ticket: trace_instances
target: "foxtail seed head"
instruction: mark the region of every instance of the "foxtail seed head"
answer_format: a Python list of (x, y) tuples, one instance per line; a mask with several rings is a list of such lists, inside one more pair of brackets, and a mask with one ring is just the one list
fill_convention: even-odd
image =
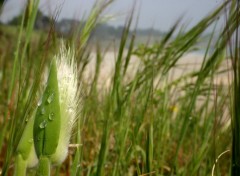
[(77, 91), (77, 80), (76, 67), (74, 64), (74, 52), (69, 49), (68, 51), (64, 46), (62, 46), (58, 55), (54, 57), (50, 70), (47, 85), (42, 97), (42, 103), (38, 107), (37, 114), (35, 119), (34, 128), (34, 142), (38, 159), (42, 156), (47, 156), (52, 163), (59, 164), (63, 162), (67, 155), (69, 142), (71, 135), (73, 125), (76, 120), (77, 114), (77, 106), (79, 101)]
[(77, 69), (75, 64), (74, 63), (74, 52), (69, 49), (68, 50), (64, 47), (62, 47), (58, 56), (56, 56), (58, 72), (57, 73), (58, 79), (59, 95), (60, 105), (61, 119), (61, 123), (59, 140), (59, 144), (57, 147), (56, 151), (51, 157), (52, 162), (58, 164), (62, 162), (63, 162), (67, 155), (68, 151), (68, 147), (71, 135), (73, 124), (75, 123), (77, 116), (77, 108), (79, 101), (77, 90)]

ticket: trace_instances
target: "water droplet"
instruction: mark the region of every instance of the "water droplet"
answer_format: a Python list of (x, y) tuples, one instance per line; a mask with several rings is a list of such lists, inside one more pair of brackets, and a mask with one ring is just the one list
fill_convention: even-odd
[(41, 115), (44, 115), (46, 111), (44, 107), (42, 107), (41, 111)]
[(73, 108), (71, 107), (69, 108), (68, 109), (69, 113), (72, 113), (73, 112)]
[(45, 119), (44, 121), (40, 123), (39, 128), (43, 129), (44, 128), (47, 126), (47, 121)]
[(47, 101), (49, 104), (53, 101), (54, 97), (54, 96), (53, 92), (47, 99)]
[(37, 106), (41, 106), (42, 102), (42, 98), (38, 101)]
[(33, 141), (33, 138), (32, 138), (27, 141), (30, 143), (34, 142)]
[(25, 122), (28, 122), (29, 119), (27, 118), (26, 117)]
[(51, 121), (55, 120), (54, 119), (54, 113), (50, 113), (52, 114), (49, 114), (48, 119)]
[(189, 117), (190, 122), (192, 119), (192, 117)]

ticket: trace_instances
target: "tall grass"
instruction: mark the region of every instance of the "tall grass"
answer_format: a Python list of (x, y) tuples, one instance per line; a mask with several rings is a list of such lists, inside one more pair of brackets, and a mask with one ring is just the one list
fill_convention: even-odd
[[(238, 107), (240, 95), (239, 97), (239, 43), (239, 13), (240, 15), (239, 8), (239, 1), (233, 1), (232, 4), (231, 10), (229, 14), (229, 17), (232, 21), (232, 25), (229, 25), (227, 30), (229, 34), (231, 31), (235, 31), (233, 35), (228, 35), (229, 43), (230, 56), (232, 61), (233, 73), (233, 86), (232, 90), (233, 94), (232, 102), (233, 100), (232, 111), (232, 156), (231, 171), (231, 175), (237, 175), (240, 171), (240, 159), (239, 161), (240, 151), (239, 149), (240, 145), (240, 135), (239, 137), (240, 123), (239, 109)], [(235, 27), (234, 29), (232, 26), (233, 24)]]
[[(114, 1), (104, 1), (100, 3), (96, 3), (84, 26), (80, 27), (70, 38), (65, 41), (70, 47), (76, 50), (76, 59), (78, 71), (78, 79), (79, 91), (84, 92), (81, 96), (84, 100), (79, 106), (81, 110), (70, 144), (68, 157), (62, 165), (52, 167), (52, 174), (77, 175), (115, 175), (211, 175), (213, 166), (215, 175), (228, 175), (231, 171), (234, 176), (239, 172), (239, 111), (237, 107), (239, 100), (239, 65), (238, 36), (239, 14), (238, 1), (225, 2), (191, 28), (183, 31), (179, 30), (180, 22), (176, 23), (160, 40), (152, 44), (135, 45), (136, 34), (130, 32), (134, 15), (130, 15), (125, 25), (119, 46), (115, 52), (114, 69), (109, 76), (108, 85), (104, 85), (105, 80), (101, 75), (104, 68), (105, 54), (105, 48), (97, 44), (96, 51), (91, 50), (89, 39), (96, 26), (101, 20), (101, 13)], [(48, 35), (33, 30), (34, 23), (39, 2), (34, 1), (30, 15), (23, 15), (22, 23), (13, 30), (13, 34), (7, 34), (16, 39), (6, 41), (3, 34), (0, 39), (5, 41), (8, 48), (1, 47), (0, 64), (0, 124), (0, 144), (1, 154), (0, 167), (3, 175), (12, 174), (16, 158), (16, 150), (28, 120), (33, 114), (37, 106), (37, 102), (43, 90), (44, 75), (54, 54), (58, 52), (60, 43), (52, 28)], [(199, 51), (198, 46), (204, 35), (208, 30), (212, 30), (211, 34), (204, 49), (203, 58), (197, 68), (180, 74), (179, 69), (188, 70), (188, 64), (181, 65), (182, 57), (190, 53)], [(227, 66), (229, 62), (226, 54), (229, 40), (234, 38), (236, 43), (230, 46), (230, 51), (233, 69)], [(220, 29), (217, 23), (219, 18), (223, 17), (227, 15), (226, 26)], [(228, 83), (218, 82), (219, 77), (233, 73), (233, 80), (228, 76)], [(232, 161), (228, 152), (215, 163), (216, 157), (232, 147)], [(88, 69), (92, 60), (96, 60), (92, 76), (88, 75)], [(32, 168), (27, 171), (31, 175), (36, 172), (36, 168)], [(136, 65), (135, 70), (131, 67), (133, 61)], [(231, 118), (232, 125), (226, 125)], [(5, 27), (1, 26), (3, 33)]]

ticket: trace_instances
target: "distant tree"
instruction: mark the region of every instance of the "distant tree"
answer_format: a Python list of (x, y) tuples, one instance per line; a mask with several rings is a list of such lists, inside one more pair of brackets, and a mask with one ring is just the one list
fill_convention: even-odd
[(21, 22), (21, 20), (23, 16), (21, 13), (20, 15), (19, 15), (15, 17), (7, 23), (10, 25), (19, 25)]
[[(8, 24), (13, 25), (18, 25), (20, 24), (23, 17), (24, 15), (25, 17), (24, 22), (24, 26), (27, 26), (27, 24), (31, 15), (33, 8), (33, 0), (28, 0), (27, 2), (26, 9), (21, 11), (19, 15), (15, 17), (10, 21), (9, 20)], [(45, 17), (44, 14), (39, 10), (38, 9), (37, 16), (35, 24), (35, 27), (40, 28), (43, 26), (44, 26), (45, 23), (49, 23), (50, 20), (49, 19), (46, 15)], [(41, 27), (38, 26), (40, 25)]]
[(7, 0), (0, 0), (0, 16), (2, 12), (2, 8), (4, 4), (5, 4)]
[(48, 31), (50, 27), (51, 23), (51, 18), (45, 15), (39, 10), (38, 10), (36, 19), (35, 24), (34, 28), (35, 27), (37, 29), (39, 29)]
[[(8, 24), (13, 25), (19, 25), (21, 22), (22, 18), (25, 12), (25, 19), (24, 24), (26, 27), (28, 19), (32, 8), (33, 2), (33, 0), (28, 0), (27, 4), (26, 5), (26, 10), (24, 10), (25, 8), (23, 7), (20, 12), (20, 14), (16, 16), (11, 20), (8, 23)], [(8, 0), (0, 0), (0, 13), (1, 15), (1, 11), (3, 6)]]
[(0, 0), (0, 7), (2, 7), (7, 0)]

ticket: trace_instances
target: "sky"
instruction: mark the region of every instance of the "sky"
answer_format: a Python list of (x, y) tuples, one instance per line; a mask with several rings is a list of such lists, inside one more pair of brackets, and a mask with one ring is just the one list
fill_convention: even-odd
[[(123, 25), (127, 17), (131, 11), (133, 6), (135, 6), (135, 17), (139, 14), (138, 27), (141, 28), (152, 28), (164, 31), (167, 31), (179, 18), (183, 17), (182, 22), (188, 24), (189, 27), (194, 24), (222, 3), (225, 0), (115, 0), (115, 2), (105, 11), (104, 15), (109, 16), (113, 16), (109, 24), (116, 26)], [(81, 19), (88, 14), (95, 1), (96, 0), (40, 0), (40, 9), (46, 14), (52, 14), (57, 9), (62, 8), (59, 16), (59, 20), (66, 18), (70, 18)], [(24, 6), (26, 0), (7, 0), (7, 2), (0, 17), (1, 21), (5, 22), (18, 14)]]

